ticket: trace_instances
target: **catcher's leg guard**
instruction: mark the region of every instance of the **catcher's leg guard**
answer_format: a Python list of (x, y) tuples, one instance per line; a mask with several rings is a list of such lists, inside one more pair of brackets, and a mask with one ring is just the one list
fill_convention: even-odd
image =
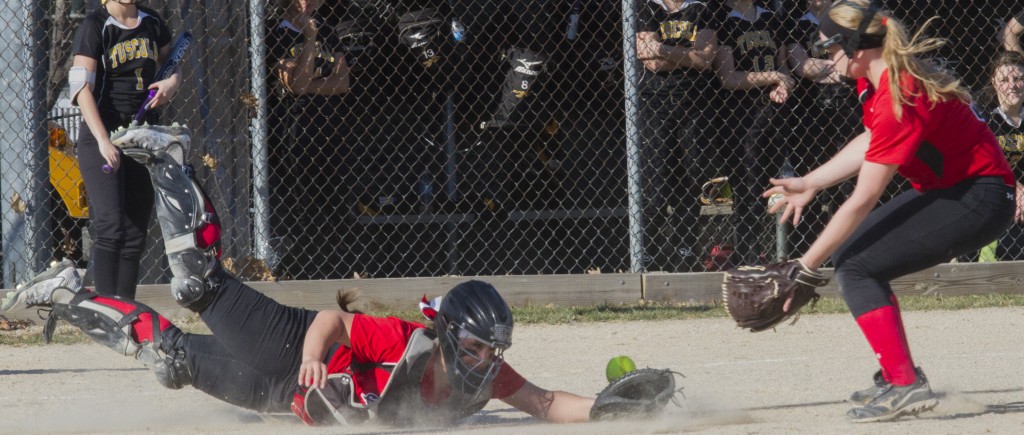
[(483, 123), (480, 127), (485, 128), (494, 127), (498, 128), (515, 123), (512, 119), (515, 110), (526, 97), (530, 95), (531, 89), (536, 87), (549, 57), (544, 54), (527, 49), (513, 48), (506, 53), (505, 57), (509, 63), (509, 68), (502, 86), (501, 99), (496, 112), (492, 120)]
[(441, 28), (444, 22), (437, 11), (431, 8), (426, 8), (409, 12), (401, 15), (397, 28), (401, 42), (409, 48), (424, 67), (431, 68), (440, 60), (440, 52), (444, 39), (441, 32)]
[[(90, 292), (80, 292), (73, 297), (69, 303), (54, 303), (50, 319), (61, 319), (78, 328), (93, 340), (123, 355), (135, 358), (153, 369), (159, 382), (166, 387), (176, 389), (191, 384), (192, 373), (179, 339), (174, 343), (162, 343), (162, 331), (175, 326), (147, 306), (137, 302), (117, 297), (106, 297)], [(48, 334), (52, 334), (51, 326)]]
[(180, 305), (197, 312), (201, 311), (212, 298), (214, 286), (207, 280), (217, 267), (220, 254), (220, 222), (210, 200), (201, 187), (194, 179), (192, 167), (185, 164), (189, 143), (188, 128), (175, 125), (169, 126), (142, 126), (119, 130), (110, 137), (114, 144), (123, 148), (125, 154), (147, 165), (156, 195), (156, 208), (168, 260), (173, 276), (171, 283), (172, 295)]

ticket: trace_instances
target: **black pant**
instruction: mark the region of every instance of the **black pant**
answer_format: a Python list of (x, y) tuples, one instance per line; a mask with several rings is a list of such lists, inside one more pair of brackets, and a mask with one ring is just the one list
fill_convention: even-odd
[(93, 247), (90, 257), (90, 268), (98, 294), (120, 296), (134, 300), (139, 272), (139, 263), (145, 248), (148, 226), (153, 206), (154, 194), (149, 172), (146, 167), (121, 153), (119, 170), (110, 174), (104, 173), (101, 168), (107, 163), (98, 150), (98, 143), (84, 121), (80, 128), (77, 152), (81, 173), (87, 190)]
[(653, 88), (651, 92), (641, 93), (639, 127), (639, 143), (642, 195), (647, 243), (646, 250), (650, 255), (653, 263), (647, 265), (648, 269), (675, 272), (689, 271), (695, 265), (697, 252), (696, 230), (699, 211), (699, 184), (715, 176), (710, 172), (706, 172), (708, 160), (697, 141), (700, 119), (700, 111), (706, 108), (695, 106), (686, 91), (659, 91)]
[(212, 396), (238, 406), (262, 412), (288, 412), (297, 384), (304, 337), (317, 312), (283, 305), (258, 292), (222, 270), (215, 273), (213, 281), (219, 283), (213, 301), (199, 314), (214, 335), (183, 334), (176, 326), (163, 331), (163, 341), (183, 350), (193, 371), (193, 387)]
[(1010, 226), (1015, 208), (1014, 189), (996, 177), (985, 177), (965, 181), (950, 188), (922, 193), (914, 190), (904, 192), (873, 211), (853, 234), (832, 256), (836, 269), (835, 276), (841, 292), (855, 318), (880, 307), (891, 305), (889, 296), (892, 292), (889, 282), (899, 277), (931, 267), (963, 254), (979, 249), (1004, 233)]

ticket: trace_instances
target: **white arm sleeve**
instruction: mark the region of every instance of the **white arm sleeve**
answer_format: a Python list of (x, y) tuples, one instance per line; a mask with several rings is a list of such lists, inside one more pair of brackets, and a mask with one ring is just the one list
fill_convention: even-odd
[(69, 89), (69, 97), (73, 105), (77, 105), (77, 94), (88, 85), (90, 90), (93, 89), (95, 82), (95, 72), (87, 70), (85, 67), (78, 66), (70, 68), (68, 77)]

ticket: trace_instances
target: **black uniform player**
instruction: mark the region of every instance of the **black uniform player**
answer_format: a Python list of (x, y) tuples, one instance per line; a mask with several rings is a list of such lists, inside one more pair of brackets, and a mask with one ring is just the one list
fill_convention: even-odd
[(987, 118), (989, 127), (994, 133), (1014, 173), (1016, 188), (1017, 207), (1015, 217), (1015, 223), (1003, 237), (982, 249), (979, 255), (979, 261), (1011, 261), (1024, 259), (1024, 219), (1024, 165), (1021, 161), (1024, 154), (1024, 90), (1024, 55), (1016, 52), (1008, 51), (1000, 54), (991, 65), (989, 92), (980, 101), (986, 107), (981, 110)]
[[(706, 26), (712, 15), (706, 2), (695, 0), (642, 0), (637, 4), (637, 55), (644, 65), (640, 82), (640, 117), (639, 121), (643, 201), (646, 218), (653, 222), (647, 226), (648, 252), (652, 254), (653, 263), (645, 265), (648, 270), (689, 271), (694, 263), (695, 234), (688, 230), (678, 241), (677, 228), (696, 228), (698, 180), (705, 178), (699, 171), (706, 165), (698, 164), (701, 147), (696, 141), (701, 112), (708, 109), (694, 103), (708, 83), (702, 71), (709, 71), (714, 52), (714, 31)], [(681, 216), (684, 223), (681, 227), (677, 223)], [(685, 154), (687, 159), (678, 159)]]
[[(859, 105), (854, 87), (845, 84), (833, 67), (826, 51), (817, 48), (814, 44), (819, 38), (820, 15), (827, 11), (831, 4), (830, 0), (806, 0), (806, 12), (796, 19), (793, 33), (794, 43), (789, 45), (788, 63), (795, 76), (800, 76), (795, 92), (796, 104), (792, 105), (793, 111), (788, 124), (787, 146), (797, 173), (804, 173), (822, 164), (852, 138), (864, 130), (858, 113)], [(806, 214), (803, 220), (809, 224), (802, 226), (803, 234), (791, 238), (795, 243), (795, 252), (802, 252), (809, 244), (814, 235), (819, 233), (833, 211), (843, 199), (834, 195), (846, 196), (852, 187), (851, 183), (844, 183), (838, 188), (826, 192), (827, 198), (819, 197), (820, 207), (815, 207)]]
[[(181, 81), (179, 72), (165, 80), (154, 82), (156, 72), (171, 49), (172, 34), (168, 27), (154, 10), (136, 6), (133, 0), (119, 0), (104, 3), (99, 9), (87, 15), (76, 32), (73, 46), (74, 62), (69, 74), (70, 95), (73, 103), (80, 107), (84, 120), (78, 140), (78, 157), (90, 204), (89, 209), (93, 242), (91, 266), (97, 292), (131, 298), (135, 296), (140, 260), (145, 247), (147, 230), (154, 197), (149, 174), (145, 167), (131, 159), (124, 159), (121, 151), (111, 143), (109, 132), (130, 123), (152, 88), (157, 91), (150, 107), (156, 107), (169, 101), (175, 94)], [(157, 123), (157, 115), (151, 110), (144, 121)]]
[(719, 79), (725, 89), (730, 91), (718, 115), (724, 127), (718, 140), (721, 155), (718, 160), (727, 163), (722, 172), (730, 175), (730, 181), (734, 189), (735, 214), (739, 217), (737, 252), (742, 264), (756, 264), (768, 258), (764, 205), (758, 198), (757, 188), (777, 173), (772, 168), (780, 158), (779, 145), (772, 142), (780, 120), (777, 114), (792, 91), (794, 84), (786, 66), (786, 46), (790, 43), (789, 24), (777, 14), (758, 6), (751, 0), (731, 0), (714, 18), (719, 46), (714, 64)]
[(349, 70), (344, 53), (338, 51), (339, 42), (333, 30), (317, 12), (323, 4), (322, 0), (285, 0), (282, 18), (269, 24), (267, 43), (270, 53), (268, 60), (271, 71), (272, 95), (270, 99), (271, 121), (271, 171), (275, 179), (275, 232), (278, 237), (286, 237), (292, 256), (286, 258), (284, 271), (287, 275), (323, 278), (317, 270), (302, 270), (303, 265), (332, 263), (328, 261), (309, 261), (313, 258), (324, 259), (329, 253), (319, 247), (333, 245), (328, 242), (336, 229), (332, 226), (313, 224), (321, 219), (340, 220), (344, 209), (330, 205), (346, 202), (342, 198), (355, 182), (338, 176), (348, 177), (352, 165), (345, 161), (346, 154), (338, 129), (343, 123), (340, 107), (342, 94), (349, 92)]

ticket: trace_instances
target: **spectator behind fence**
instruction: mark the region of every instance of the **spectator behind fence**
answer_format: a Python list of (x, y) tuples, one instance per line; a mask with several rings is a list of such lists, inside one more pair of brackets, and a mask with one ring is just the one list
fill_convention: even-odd
[(1018, 52), (1008, 51), (999, 54), (990, 66), (990, 83), (984, 90), (978, 101), (980, 111), (986, 118), (1013, 170), (1016, 181), (1016, 193), (1017, 205), (1015, 217), (1015, 223), (1005, 235), (980, 250), (978, 258), (978, 262), (1024, 260), (1024, 220), (1024, 163), (1020, 163), (1024, 151), (1024, 126), (1021, 121), (1024, 115), (1024, 55)]
[[(70, 98), (81, 110), (84, 122), (80, 130), (77, 146), (79, 163), (88, 196), (93, 244), (90, 268), (98, 294), (135, 298), (139, 266), (144, 249), (154, 195), (148, 170), (134, 159), (124, 159), (122, 151), (111, 143), (109, 132), (128, 125), (147, 97), (150, 89), (157, 91), (150, 107), (166, 104), (175, 94), (181, 82), (180, 72), (162, 81), (154, 81), (159, 65), (170, 54), (172, 37), (171, 30), (154, 10), (131, 3), (105, 2), (98, 9), (87, 15), (78, 28), (73, 45), (73, 65), (69, 72)], [(143, 120), (155, 124), (159, 119), (155, 112), (148, 112)]]
[(282, 0), (283, 15), (272, 23), (268, 33), (269, 66), (272, 72), (270, 101), (271, 151), (270, 167), (274, 186), (272, 206), (275, 236), (285, 238), (284, 245), (294, 257), (286, 257), (284, 273), (292, 277), (314, 271), (300, 269), (305, 265), (330, 263), (314, 259), (327, 254), (316, 249), (320, 246), (331, 246), (330, 237), (339, 235), (336, 226), (322, 224), (326, 222), (339, 222), (343, 217), (345, 200), (338, 195), (346, 195), (350, 182), (346, 178), (350, 171), (345, 161), (346, 155), (337, 126), (342, 124), (339, 95), (347, 93), (350, 85), (349, 70), (344, 54), (336, 51), (337, 37), (316, 11), (323, 5), (323, 0)]
[(757, 197), (757, 191), (775, 172), (765, 173), (780, 156), (779, 145), (773, 140), (783, 119), (778, 114), (792, 93), (795, 83), (786, 66), (786, 46), (792, 42), (787, 21), (775, 13), (755, 5), (753, 0), (731, 0), (725, 3), (727, 7), (717, 12), (712, 27), (717, 29), (718, 48), (714, 61), (714, 67), (723, 88), (729, 91), (719, 113), (723, 127), (717, 140), (720, 156), (718, 161), (725, 163), (724, 171), (729, 177), (734, 189), (734, 212), (738, 217), (737, 261), (746, 264), (755, 264), (763, 261), (771, 237), (767, 233), (764, 203)]
[[(828, 52), (815, 47), (818, 37), (821, 15), (827, 12), (831, 2), (827, 0), (805, 0), (806, 12), (796, 20), (793, 38), (797, 43), (789, 45), (788, 63), (794, 74), (800, 77), (794, 95), (797, 101), (793, 108), (787, 144), (793, 156), (792, 162), (798, 174), (806, 173), (810, 169), (821, 165), (851, 139), (863, 130), (858, 112), (859, 104), (854, 87), (845, 84), (828, 58)], [(823, 228), (829, 217), (852, 189), (852, 183), (844, 183), (839, 187), (828, 191), (818, 197), (820, 207), (813, 207), (802, 219), (807, 224), (793, 229), (798, 233), (791, 237), (795, 252), (802, 252)]]
[[(640, 0), (637, 9), (637, 56), (644, 66), (640, 82), (640, 117), (639, 121), (641, 177), (645, 218), (651, 223), (647, 226), (648, 250), (653, 262), (644, 266), (649, 270), (691, 271), (694, 264), (696, 243), (693, 230), (696, 226), (698, 183), (703, 178), (696, 160), (687, 158), (686, 165), (672, 157), (681, 154), (698, 155), (701, 145), (695, 141), (699, 111), (707, 109), (694, 104), (697, 94), (709, 85), (700, 72), (709, 69), (714, 55), (714, 31), (706, 26), (712, 13), (704, 2), (693, 0)], [(676, 233), (680, 229), (687, 230), (680, 240)]]
[(1016, 16), (1009, 18), (999, 35), (1001, 46), (1006, 50), (1024, 53), (1024, 48), (1020, 40), (1021, 35), (1024, 34), (1024, 8)]

